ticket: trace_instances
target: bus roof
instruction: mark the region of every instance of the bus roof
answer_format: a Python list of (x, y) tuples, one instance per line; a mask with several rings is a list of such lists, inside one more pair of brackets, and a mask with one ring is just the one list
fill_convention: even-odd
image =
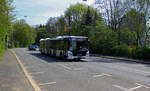
[(44, 41), (46, 39), (40, 39), (40, 41)]
[(87, 38), (89, 37), (81, 36), (58, 36), (55, 38), (50, 38), (40, 39), (40, 43), (41, 41), (52, 40), (57, 40), (67, 38)]
[(89, 37), (81, 36), (59, 36), (57, 37), (56, 38), (56, 39), (67, 38), (87, 38)]

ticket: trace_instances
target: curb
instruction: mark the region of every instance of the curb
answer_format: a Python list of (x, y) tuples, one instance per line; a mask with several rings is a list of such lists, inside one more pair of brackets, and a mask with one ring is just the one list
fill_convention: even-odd
[(91, 56), (100, 57), (102, 58), (113, 59), (119, 60), (128, 61), (139, 63), (146, 64), (150, 64), (150, 62), (147, 62), (143, 60), (134, 59), (121, 57), (116, 57), (110, 56), (106, 56), (95, 54), (91, 54)]

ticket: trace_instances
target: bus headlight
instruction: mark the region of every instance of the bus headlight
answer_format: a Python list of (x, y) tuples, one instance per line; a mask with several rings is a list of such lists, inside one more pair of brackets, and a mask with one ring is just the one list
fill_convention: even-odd
[(73, 55), (71, 51), (68, 51), (68, 55), (72, 55), (71, 56)]
[(73, 53), (70, 51), (68, 51), (68, 59), (73, 59)]
[(89, 56), (89, 51), (87, 51), (86, 56)]

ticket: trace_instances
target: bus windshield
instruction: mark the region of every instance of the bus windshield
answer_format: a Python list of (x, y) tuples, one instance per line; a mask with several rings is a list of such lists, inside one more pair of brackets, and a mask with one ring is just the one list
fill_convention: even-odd
[(89, 42), (86, 40), (82, 41), (74, 40), (70, 42), (70, 51), (88, 51), (89, 46)]

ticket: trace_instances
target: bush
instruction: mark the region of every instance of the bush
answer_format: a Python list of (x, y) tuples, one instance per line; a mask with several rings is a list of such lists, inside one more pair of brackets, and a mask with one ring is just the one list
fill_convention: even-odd
[(146, 60), (150, 59), (150, 48), (146, 47), (140, 47), (136, 48), (135, 50), (133, 50), (132, 54), (133, 58), (142, 59), (146, 59)]
[(127, 45), (125, 45), (121, 44), (123, 45), (118, 45), (112, 48), (111, 53), (112, 51), (112, 56), (115, 56), (126, 57), (130, 56), (129, 49)]

